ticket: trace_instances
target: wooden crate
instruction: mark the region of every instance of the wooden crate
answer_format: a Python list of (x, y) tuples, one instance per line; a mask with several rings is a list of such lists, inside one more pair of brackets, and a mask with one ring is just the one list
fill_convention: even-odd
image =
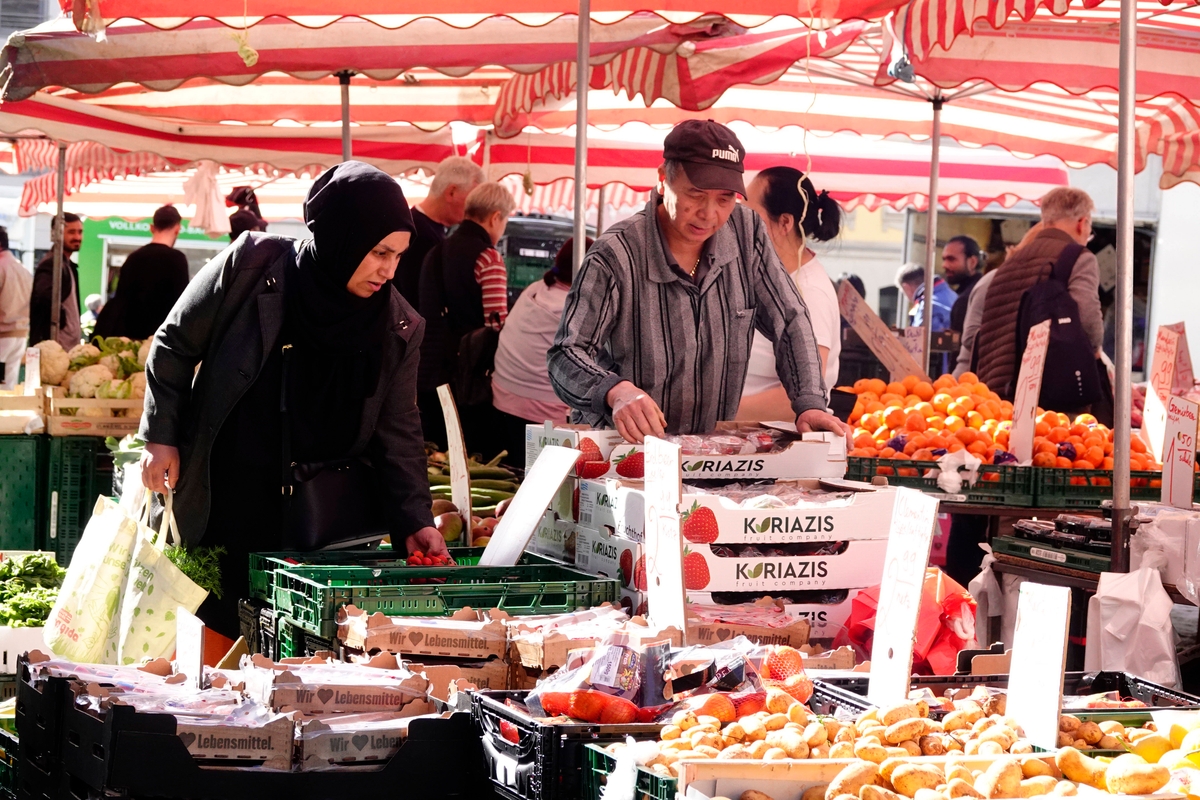
[[(53, 436), (76, 436), (121, 437), (139, 430), (144, 403), (143, 399), (118, 400), (87, 398), (68, 398), (61, 387), (48, 387), (45, 406), (46, 432)], [(86, 416), (86, 411), (96, 409), (106, 412), (104, 416)], [(124, 411), (125, 416), (114, 416), (113, 411)], [(73, 410), (72, 414), (64, 414), (64, 409)]]
[(44, 413), (45, 405), (45, 397), (40, 393), (28, 396), (23, 395), (0, 393), (0, 435), (7, 434), (32, 434), (43, 432), (43, 425), (36, 425), (27, 430), (30, 422), (36, 418), (41, 418)]

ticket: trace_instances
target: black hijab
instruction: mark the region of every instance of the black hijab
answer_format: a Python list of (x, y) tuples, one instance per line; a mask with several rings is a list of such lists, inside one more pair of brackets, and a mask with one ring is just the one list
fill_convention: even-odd
[(398, 182), (380, 170), (363, 162), (347, 161), (328, 170), (314, 183), (304, 204), (305, 221), (314, 238), (300, 247), (297, 266), (287, 283), (287, 331), (294, 348), (289, 357), (289, 402), (294, 460), (299, 462), (337, 459), (347, 455), (357, 437), (364, 399), (373, 394), (379, 379), (382, 351), (393, 290), (390, 281), (368, 298), (355, 297), (345, 287), (363, 260), (380, 241), (396, 231), (415, 231), (410, 211)]

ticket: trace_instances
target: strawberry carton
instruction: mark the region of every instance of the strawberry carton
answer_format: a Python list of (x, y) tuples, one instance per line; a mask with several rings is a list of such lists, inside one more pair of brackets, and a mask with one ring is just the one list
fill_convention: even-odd
[(548, 510), (540, 521), (528, 546), (529, 551), (569, 564), (574, 562), (576, 551), (576, 525), (568, 519), (560, 519), (554, 510)]
[(598, 477), (609, 471), (609, 458), (613, 448), (624, 440), (615, 430), (594, 429), (579, 425), (553, 425), (548, 421), (542, 425), (526, 425), (526, 470), (530, 469), (546, 446), (562, 446), (580, 450), (580, 456), (575, 470), (556, 495), (550, 506), (562, 519), (575, 519), (576, 478), (585, 476)]
[(644, 541), (645, 519), (645, 495), (641, 481), (627, 481), (610, 478), (580, 479), (579, 486), (578, 521), (582, 527), (598, 530), (606, 527), (625, 539), (638, 542)]
[(619, 536), (607, 529), (595, 530), (579, 527), (576, 534), (575, 567), (590, 574), (619, 579), (622, 588), (642, 592), (646, 590), (645, 558), (642, 544)]
[(682, 560), (683, 583), (686, 591), (716, 591), (773, 593), (794, 591), (857, 588), (880, 584), (887, 547), (887, 539), (875, 539), (763, 546), (755, 545), (726, 545), (685, 543)]

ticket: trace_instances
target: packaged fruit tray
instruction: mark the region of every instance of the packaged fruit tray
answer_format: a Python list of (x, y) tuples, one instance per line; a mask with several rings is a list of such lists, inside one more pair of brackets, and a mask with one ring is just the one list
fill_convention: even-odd
[(994, 553), (1004, 554), (1035, 561), (1040, 561), (1087, 572), (1099, 573), (1109, 571), (1111, 564), (1110, 557), (1067, 547), (1047, 545), (1015, 537), (1000, 536), (992, 539), (992, 549)]
[[(251, 554), (249, 567), (250, 577), (249, 597), (253, 599), (272, 602), (274, 593), (274, 574), (276, 570), (310, 566), (333, 566), (382, 568), (399, 568), (407, 565), (406, 558), (389, 547), (373, 550), (331, 550), (307, 552), (268, 552)], [(484, 551), (485, 547), (455, 548), (452, 555), (458, 566), (476, 566)], [(520, 564), (534, 565), (555, 564), (553, 560), (527, 551), (521, 558)]]
[[(1113, 472), (1109, 470), (1094, 470), (1055, 468), (1033, 468), (1036, 506), (1043, 508), (1063, 508), (1098, 509), (1104, 500), (1111, 500), (1113, 496), (1112, 483)], [(1156, 501), (1161, 500), (1162, 484), (1162, 474), (1158, 471), (1130, 471), (1130, 500)], [(1196, 477), (1197, 496), (1200, 496), (1200, 476)]]
[[(1031, 507), (1035, 500), (1033, 468), (1006, 464), (995, 465), (981, 464), (976, 482), (972, 487), (964, 480), (961, 490), (953, 499), (966, 503)], [(886, 477), (889, 485), (906, 487), (943, 495), (947, 494), (937, 483), (936, 477), (928, 475), (938, 466), (937, 462), (853, 456), (847, 458), (846, 479), (870, 482), (875, 476)]]
[(527, 564), (510, 567), (457, 566), (453, 567), (290, 567), (275, 570), (273, 605), (277, 615), (283, 615), (303, 629), (331, 641), (336, 635), (338, 609), (351, 603), (369, 614), (379, 612), (393, 616), (443, 616), (466, 606), (485, 609), (500, 608), (512, 615), (561, 613), (620, 601), (618, 580), (600, 578), (558, 565)]

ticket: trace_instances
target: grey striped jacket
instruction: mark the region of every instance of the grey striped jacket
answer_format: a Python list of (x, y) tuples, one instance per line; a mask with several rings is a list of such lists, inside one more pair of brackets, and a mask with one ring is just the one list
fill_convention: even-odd
[(654, 194), (644, 210), (607, 230), (593, 245), (571, 286), (555, 341), (546, 358), (555, 394), (573, 409), (573, 420), (599, 426), (613, 424), (605, 396), (619, 381), (628, 380), (651, 396), (666, 415), (668, 433), (696, 433), (714, 430), (717, 421), (733, 419), (743, 391), (754, 328), (774, 342), (777, 370), (797, 415), (809, 409), (826, 407), (819, 355), (807, 308), (779, 260), (760, 218), (748, 207), (737, 204), (727, 222), (706, 245), (709, 269), (699, 286), (669, 269), (654, 216), (659, 199)]

